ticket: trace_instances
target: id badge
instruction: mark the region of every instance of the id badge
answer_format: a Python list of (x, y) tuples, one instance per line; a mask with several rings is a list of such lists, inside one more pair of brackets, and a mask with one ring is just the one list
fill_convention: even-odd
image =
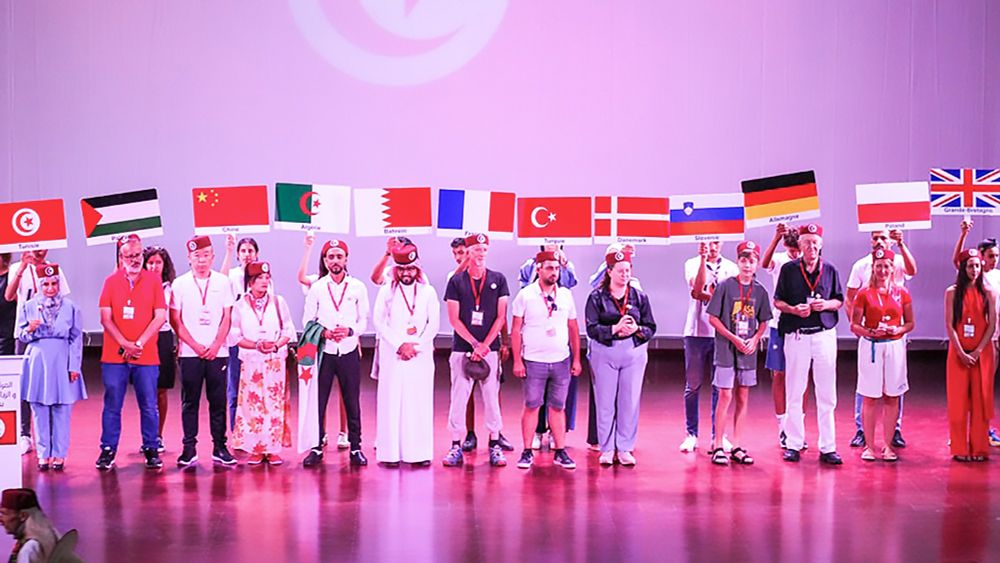
[(203, 326), (207, 326), (211, 325), (212, 318), (211, 317), (211, 310), (207, 307), (202, 307), (199, 313), (198, 320), (199, 325)]
[(554, 325), (549, 324), (546, 329), (546, 336), (549, 337), (555, 337), (556, 335), (556, 329)]
[(963, 327), (963, 332), (964, 338), (975, 338), (975, 326), (971, 324), (964, 324)]
[(406, 330), (406, 334), (412, 336), (417, 334), (417, 330), (415, 326), (409, 325)]
[(131, 306), (123, 306), (122, 310), (122, 314), (123, 320), (133, 320), (135, 317), (135, 308)]
[(745, 316), (741, 315), (737, 318), (736, 327), (736, 333), (739, 338), (745, 339), (749, 337), (750, 329), (750, 324), (748, 319)]
[(484, 317), (484, 313), (481, 311), (472, 311), (471, 320), (471, 326), (483, 326)]

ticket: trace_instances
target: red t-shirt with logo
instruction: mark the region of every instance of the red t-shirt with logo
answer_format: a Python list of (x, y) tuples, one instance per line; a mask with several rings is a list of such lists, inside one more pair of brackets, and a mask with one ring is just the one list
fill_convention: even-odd
[[(124, 337), (131, 342), (135, 342), (153, 319), (156, 308), (166, 310), (167, 306), (160, 275), (142, 269), (133, 286), (128, 279), (123, 268), (119, 269), (106, 278), (99, 301), (99, 307), (103, 308), (107, 307), (111, 308), (113, 322)], [(126, 363), (118, 352), (120, 345), (105, 329), (101, 361), (107, 363)], [(156, 339), (143, 343), (143, 351), (139, 358), (128, 363), (138, 365), (160, 365)]]
[[(894, 285), (887, 289), (883, 288), (865, 287), (859, 291), (855, 300), (855, 307), (861, 307), (864, 311), (862, 326), (871, 329), (878, 328), (881, 323), (885, 326), (896, 327), (903, 326), (903, 311), (906, 305), (911, 304), (911, 296), (906, 288)], [(899, 339), (903, 335), (898, 335), (889, 339), (894, 340)]]

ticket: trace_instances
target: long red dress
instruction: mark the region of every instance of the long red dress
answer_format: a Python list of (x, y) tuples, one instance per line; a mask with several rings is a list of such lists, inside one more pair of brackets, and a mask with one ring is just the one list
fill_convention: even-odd
[[(950, 343), (946, 367), (947, 393), (947, 403), (952, 456), (989, 456), (988, 426), (993, 413), (994, 346), (990, 344), (984, 348), (977, 363), (970, 367), (964, 367), (952, 345)], [(958, 319), (957, 332), (961, 346), (967, 352), (974, 350), (981, 342), (988, 325), (984, 309), (984, 297), (971, 286), (964, 296), (962, 308), (962, 318)], [(966, 337), (964, 327), (967, 323), (975, 327), (974, 336)]]

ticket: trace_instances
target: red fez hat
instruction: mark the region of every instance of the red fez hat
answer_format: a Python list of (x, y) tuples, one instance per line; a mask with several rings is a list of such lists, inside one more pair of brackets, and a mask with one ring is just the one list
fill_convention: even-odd
[(822, 237), (823, 235), (823, 228), (821, 225), (814, 223), (809, 223), (799, 227), (799, 235), (814, 235)]
[(538, 264), (542, 263), (546, 261), (558, 261), (555, 252), (549, 251), (542, 251), (537, 253), (535, 259), (535, 263)]
[(883, 259), (887, 259), (891, 261), (895, 260), (895, 253), (891, 250), (882, 248), (878, 248), (872, 252), (872, 256), (873, 260)]
[(196, 236), (187, 241), (187, 248), (188, 252), (194, 252), (198, 250), (212, 246), (211, 239), (207, 236)]
[(416, 261), (418, 257), (418, 254), (416, 246), (409, 244), (404, 245), (399, 245), (394, 248), (392, 252), (393, 261), (398, 265), (407, 265)]
[(323, 246), (321, 256), (325, 257), (328, 251), (332, 248), (340, 248), (345, 254), (349, 254), (348, 246), (345, 241), (341, 240), (334, 239), (326, 242)]
[(632, 253), (620, 251), (611, 252), (606, 254), (606, 263), (609, 268), (613, 268), (618, 262), (625, 262), (632, 263)]
[(249, 277), (255, 277), (265, 273), (270, 273), (270, 264), (267, 262), (260, 261), (256, 262), (252, 262), (246, 266), (246, 275)]
[(465, 244), (467, 247), (472, 246), (478, 244), (489, 244), (489, 238), (486, 234), (482, 233), (477, 233), (465, 237)]
[(745, 253), (750, 253), (758, 257), (760, 256), (760, 247), (755, 242), (751, 241), (744, 241), (739, 243), (737, 247), (737, 257)]
[(963, 251), (959, 256), (959, 262), (965, 262), (971, 258), (981, 258), (981, 253), (975, 248), (970, 248)]
[(7, 509), (19, 511), (39, 507), (39, 505), (36, 494), (32, 489), (24, 488), (17, 488), (15, 489), (5, 489), (2, 493), (2, 500), (0, 500), (0, 506)]
[(141, 244), (141, 239), (136, 233), (132, 233), (117, 239), (117, 246), (120, 247), (126, 244), (134, 242)]
[(50, 263), (44, 264), (39, 264), (35, 266), (36, 277), (40, 278), (44, 278), (51, 277), (59, 275), (59, 268), (58, 264)]

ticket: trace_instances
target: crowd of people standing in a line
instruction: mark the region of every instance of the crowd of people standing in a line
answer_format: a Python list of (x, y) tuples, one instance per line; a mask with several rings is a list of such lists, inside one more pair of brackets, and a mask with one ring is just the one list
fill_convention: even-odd
[[(326, 415), (332, 394), (341, 414), (335, 448), (348, 450), (350, 465), (368, 465), (362, 446), (360, 336), (372, 327), (377, 338), (371, 376), (377, 380), (375, 452), (378, 463), (430, 465), (433, 457), (433, 343), (444, 307), (453, 332), (450, 365), (449, 445), (441, 463), (454, 468), (478, 447), (473, 392), (479, 383), (490, 466), (502, 467), (515, 447), (503, 433), (500, 398), (504, 362), (512, 358), (512, 375), (523, 381), (520, 468), (530, 468), (545, 445), (553, 452), (552, 463), (571, 470), (576, 464), (566, 450), (566, 432), (576, 429), (577, 377), (582, 372), (580, 326), (572, 290), (578, 283), (575, 266), (557, 244), (544, 246), (518, 270), (519, 292), (512, 298), (505, 274), (487, 267), (490, 241), (484, 233), (456, 239), (450, 245), (457, 267), (447, 275), (442, 298), (421, 267), (419, 248), (407, 237), (390, 237), (369, 278), (379, 288), (372, 303), (365, 283), (348, 272), (350, 249), (345, 240), (327, 240), (321, 248), (317, 273), (308, 272), (315, 237), (307, 234), (297, 279), (305, 295), (301, 337), (285, 299), (275, 291), (270, 263), (261, 260), (256, 240), (228, 238), (221, 271), (214, 270), (215, 253), (210, 237), (196, 236), (185, 244), (190, 270), (178, 276), (169, 252), (130, 235), (118, 242), (116, 267), (105, 280), (98, 304), (104, 334), (100, 365), (104, 389), (98, 470), (113, 468), (120, 443), (123, 403), (130, 382), (140, 410), (141, 446), (147, 467), (160, 468), (170, 389), (180, 380), (183, 436), (179, 467), (197, 463), (201, 394), (207, 398), (213, 462), (236, 465), (229, 445), (245, 453), (247, 465), (281, 465), (283, 449), (291, 447), (289, 364), (299, 363), (300, 398), (297, 443), (306, 468), (323, 463), (328, 443)], [(814, 223), (792, 228), (780, 224), (766, 248), (749, 240), (736, 245), (736, 262), (723, 257), (721, 242), (703, 243), (683, 267), (689, 294), (683, 335), (685, 364), (683, 453), (699, 447), (699, 389), (712, 382), (710, 458), (716, 465), (755, 463), (743, 438), (749, 390), (757, 384), (757, 350), (765, 347), (783, 460), (797, 463), (807, 446), (803, 406), (811, 373), (817, 408), (819, 461), (839, 466), (835, 435), (837, 326), (843, 309), (858, 340), (854, 438), (862, 460), (896, 461), (902, 447), (903, 397), (908, 389), (906, 335), (914, 329), (913, 303), (905, 283), (918, 273), (916, 261), (899, 231), (871, 232), (871, 251), (853, 264), (844, 292), (838, 268), (823, 258), (823, 227)], [(63, 470), (68, 450), (72, 404), (88, 397), (81, 371), (83, 348), (80, 307), (71, 297), (65, 271), (37, 249), (12, 265), (10, 254), (0, 256), (0, 354), (25, 354), (22, 381), (22, 451), (36, 450), (39, 471)], [(649, 299), (632, 271), (637, 249), (630, 245), (610, 245), (592, 277), (583, 319), (591, 377), (587, 441), (602, 465), (634, 465), (640, 401), (650, 342), (657, 329)], [(957, 461), (982, 461), (999, 441), (992, 429), (999, 249), (994, 238), (967, 249), (968, 220), (955, 247), (956, 280), (944, 293), (948, 336), (947, 389), (951, 455)], [(760, 267), (772, 275), (772, 294), (757, 280)]]

